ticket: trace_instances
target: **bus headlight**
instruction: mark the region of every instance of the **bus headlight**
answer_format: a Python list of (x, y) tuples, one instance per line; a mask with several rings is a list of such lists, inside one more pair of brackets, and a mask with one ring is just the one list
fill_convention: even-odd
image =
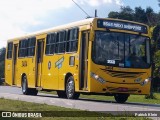
[(150, 77), (146, 79), (142, 82), (139, 84), (142, 86), (146, 85), (147, 83), (151, 81), (151, 78)]
[(90, 74), (92, 78), (93, 78), (103, 84), (107, 82), (102, 78), (95, 74), (91, 72), (91, 74)]

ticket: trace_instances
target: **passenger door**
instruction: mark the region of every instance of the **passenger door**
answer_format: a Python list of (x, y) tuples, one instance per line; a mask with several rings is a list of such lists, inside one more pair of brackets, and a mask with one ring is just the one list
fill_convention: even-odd
[(82, 37), (82, 39), (80, 45), (81, 46), (80, 49), (80, 77), (79, 75), (80, 79), (79, 77), (80, 83), (80, 89), (83, 90), (88, 90), (88, 53), (89, 41), (88, 37), (89, 39), (89, 32), (87, 31), (82, 31), (81, 35)]
[(6, 56), (5, 60), (6, 58), (5, 63), (5, 82), (9, 84), (10, 85), (14, 84), (13, 83), (13, 68), (12, 70), (13, 66), (12, 68), (13, 64), (13, 54), (12, 56), (13, 50), (13, 42), (9, 42), (7, 46), (6, 55)]
[(12, 78), (13, 82), (12, 80), (12, 85), (16, 85), (17, 81), (17, 79), (16, 74), (18, 69), (17, 68), (17, 52), (18, 44), (14, 44), (13, 55), (13, 80)]
[(37, 41), (37, 48), (36, 53), (37, 51), (36, 58), (36, 63), (37, 69), (36, 70), (37, 74), (36, 72), (36, 77), (37, 81), (36, 79), (36, 85), (37, 87), (41, 87), (42, 85), (41, 81), (42, 79), (41, 80), (42, 76), (42, 66), (43, 60), (44, 46), (44, 39), (41, 39)]

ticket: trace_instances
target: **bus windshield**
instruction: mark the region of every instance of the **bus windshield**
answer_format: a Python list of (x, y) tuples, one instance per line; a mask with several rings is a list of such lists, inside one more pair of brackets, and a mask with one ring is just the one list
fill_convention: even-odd
[(119, 67), (132, 68), (149, 68), (150, 66), (150, 39), (147, 37), (146, 37), (139, 35), (124, 33), (112, 32), (100, 31), (96, 31), (95, 34), (95, 39), (93, 43), (92, 54), (92, 59), (96, 64), (103, 65)]

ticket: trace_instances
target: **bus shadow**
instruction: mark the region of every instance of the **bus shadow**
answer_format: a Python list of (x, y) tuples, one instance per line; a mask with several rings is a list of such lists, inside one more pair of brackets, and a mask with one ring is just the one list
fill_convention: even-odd
[(140, 103), (127, 102), (125, 103), (118, 103), (114, 101), (102, 100), (89, 99), (83, 98), (78, 99), (80, 100), (87, 101), (96, 102), (107, 103), (118, 104), (129, 105), (138, 106), (136, 105), (145, 106), (156, 107), (160, 107), (160, 104), (154, 104)]
[[(134, 106), (141, 105), (139, 106), (144, 106), (148, 107), (146, 106), (154, 107), (158, 107), (159, 109), (160, 105), (160, 104), (152, 104), (142, 103), (138, 103), (134, 102), (136, 103), (132, 102), (125, 102), (127, 103), (123, 103), (123, 105), (130, 105)], [(86, 101), (93, 102), (106, 103), (119, 104), (121, 104), (114, 101), (104, 100), (98, 100), (86, 98), (80, 98), (76, 100)], [(64, 98), (59, 98), (58, 96), (49, 94), (41, 94), (37, 96), (44, 97), (53, 98), (66, 99)]]
[[(73, 99), (76, 100), (86, 101), (95, 102), (108, 103), (117, 103), (113, 101), (102, 100), (98, 100), (86, 98), (80, 98), (78, 99)], [(56, 95), (48, 94), (39, 94), (36, 96), (43, 97), (54, 98), (63, 99), (67, 99), (65, 98), (60, 98)]]

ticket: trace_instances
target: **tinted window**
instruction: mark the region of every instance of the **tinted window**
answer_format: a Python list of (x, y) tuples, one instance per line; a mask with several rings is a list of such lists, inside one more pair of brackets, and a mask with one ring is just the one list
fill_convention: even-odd
[(49, 54), (54, 54), (55, 50), (56, 34), (54, 33), (50, 34), (47, 35), (46, 48), (46, 52), (44, 53)]
[(56, 48), (56, 53), (64, 53), (65, 52), (65, 48), (66, 36), (66, 31), (61, 31), (63, 32), (59, 32), (57, 35), (57, 39)]
[(24, 39), (25, 40), (21, 40), (19, 43), (19, 52), (18, 57), (23, 57), (27, 56), (27, 52), (28, 40)]
[(35, 48), (36, 38), (34, 36), (33, 38), (29, 38), (28, 41), (28, 45), (27, 50), (28, 56), (34, 56), (35, 54)]
[(111, 66), (119, 67), (134, 68), (148, 68), (150, 65), (150, 46), (149, 44), (150, 40), (146, 37), (138, 35), (122, 33), (113, 32), (97, 31), (95, 33), (95, 40), (93, 43), (92, 57), (93, 61), (97, 64)]
[(68, 30), (68, 33), (66, 45), (66, 51), (68, 52), (72, 52), (77, 51), (78, 45), (78, 35), (79, 31), (78, 28), (76, 28)]

